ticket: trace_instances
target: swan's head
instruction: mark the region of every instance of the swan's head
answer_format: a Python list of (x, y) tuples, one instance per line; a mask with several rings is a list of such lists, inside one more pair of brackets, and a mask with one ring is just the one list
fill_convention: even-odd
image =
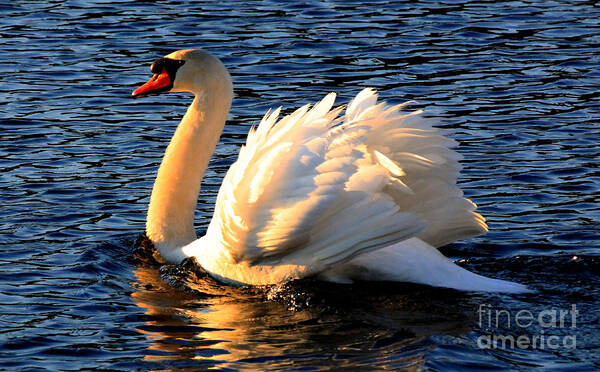
[(156, 93), (172, 91), (180, 91), (193, 93), (194, 95), (216, 94), (222, 95), (226, 93), (231, 96), (232, 88), (232, 84), (230, 76), (226, 69), (219, 59), (208, 52), (200, 49), (189, 49), (177, 51), (155, 61), (151, 66), (151, 72), (155, 74), (151, 79), (132, 93), (134, 97)]

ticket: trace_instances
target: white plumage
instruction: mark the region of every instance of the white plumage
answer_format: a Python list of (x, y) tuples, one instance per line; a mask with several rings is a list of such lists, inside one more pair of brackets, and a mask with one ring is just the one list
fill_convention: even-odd
[[(393, 106), (377, 102), (377, 93), (369, 88), (363, 90), (346, 106), (332, 109), (336, 96), (332, 92), (311, 108), (307, 105), (282, 118), (278, 109), (265, 115), (257, 128), (251, 130), (237, 160), (227, 172), (217, 197), (214, 215), (204, 237), (196, 240), (189, 237), (189, 209), (196, 207), (190, 195), (198, 196), (199, 183), (215, 145), (214, 131), (221, 132), (231, 101), (231, 84), (228, 74), (218, 59), (203, 51), (187, 50), (173, 53), (166, 58), (186, 61), (174, 77), (173, 90), (192, 91), (196, 97), (169, 146), (154, 188), (148, 215), (147, 233), (166, 260), (177, 262), (188, 256), (195, 256), (201, 265), (216, 278), (232, 284), (268, 284), (315, 275), (326, 280), (348, 282), (354, 279), (407, 281), (469, 290), (522, 291), (526, 288), (518, 284), (483, 277), (464, 270), (442, 256), (434, 247), (488, 231), (484, 218), (475, 212), (475, 204), (465, 198), (456, 183), (460, 170), (460, 156), (452, 149), (457, 143), (445, 137), (417, 112), (401, 113), (403, 105)], [(173, 225), (185, 220), (186, 230)], [(196, 152), (196, 158), (189, 156), (189, 152)]]

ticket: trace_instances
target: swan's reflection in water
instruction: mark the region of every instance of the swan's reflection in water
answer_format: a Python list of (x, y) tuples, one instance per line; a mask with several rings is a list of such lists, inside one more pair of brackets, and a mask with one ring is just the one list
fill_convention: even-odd
[(197, 278), (192, 271), (178, 270), (176, 274), (165, 279), (165, 272), (154, 267), (139, 267), (134, 272), (137, 278), (136, 289), (132, 296), (137, 305), (145, 309), (146, 324), (137, 329), (152, 342), (144, 360), (159, 363), (160, 368), (191, 369), (210, 367), (245, 369), (317, 367), (418, 368), (426, 361), (426, 355), (436, 345), (429, 337), (437, 335), (462, 335), (470, 332), (469, 306), (461, 305), (465, 301), (458, 292), (413, 286), (400, 292), (397, 284), (359, 284), (351, 287), (309, 281), (292, 283), (281, 287), (263, 288), (233, 288), (220, 285), (209, 278)]

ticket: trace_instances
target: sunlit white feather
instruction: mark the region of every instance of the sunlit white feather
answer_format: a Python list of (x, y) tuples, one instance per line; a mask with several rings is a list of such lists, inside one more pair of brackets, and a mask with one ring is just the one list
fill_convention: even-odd
[(419, 117), (420, 111), (404, 114), (399, 111), (403, 105), (393, 107), (377, 101), (377, 94), (371, 89), (363, 89), (348, 106), (344, 115), (340, 115), (342, 108), (332, 109), (336, 94), (330, 93), (311, 109), (306, 105), (279, 120), (280, 108), (267, 113), (257, 128), (250, 131), (246, 144), (225, 177), (217, 198), (214, 215), (205, 236), (184, 248), (185, 254), (196, 256), (203, 267), (224, 280), (241, 284), (262, 284), (322, 273), (346, 263), (356, 257), (417, 236), (434, 245), (444, 244), (448, 241), (485, 232), (486, 226), (483, 219), (455, 185), (460, 167), (458, 163), (460, 156), (450, 149), (455, 143), (442, 136), (428, 121)]

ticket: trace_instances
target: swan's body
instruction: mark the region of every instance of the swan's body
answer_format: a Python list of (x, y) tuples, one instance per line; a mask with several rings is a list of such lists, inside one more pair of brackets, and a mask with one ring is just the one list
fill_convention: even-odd
[(475, 212), (475, 205), (464, 197), (456, 182), (460, 168), (460, 156), (450, 148), (456, 144), (442, 135), (416, 112), (401, 114), (399, 108), (376, 102), (377, 96), (373, 90), (366, 89), (356, 96), (341, 116), (342, 108), (332, 109), (335, 96), (332, 92), (310, 110), (308, 105), (279, 120), (279, 110), (266, 114), (257, 129), (251, 131), (238, 159), (227, 172), (218, 194), (214, 214), (205, 236), (197, 239), (194, 230), (194, 213), (203, 175), (223, 129), (232, 99), (232, 84), (228, 72), (217, 58), (202, 50), (185, 50), (173, 53), (153, 64), (154, 78), (136, 91), (135, 95), (167, 90), (189, 91), (196, 96), (171, 140), (159, 170), (150, 201), (146, 231), (164, 259), (176, 263), (192, 255), (215, 278), (231, 284), (270, 284), (310, 276), (338, 282), (349, 282), (355, 279), (405, 281), (459, 289), (516, 292), (527, 290), (523, 285), (476, 275), (461, 268), (439, 253), (435, 247), (488, 231), (484, 218)]

